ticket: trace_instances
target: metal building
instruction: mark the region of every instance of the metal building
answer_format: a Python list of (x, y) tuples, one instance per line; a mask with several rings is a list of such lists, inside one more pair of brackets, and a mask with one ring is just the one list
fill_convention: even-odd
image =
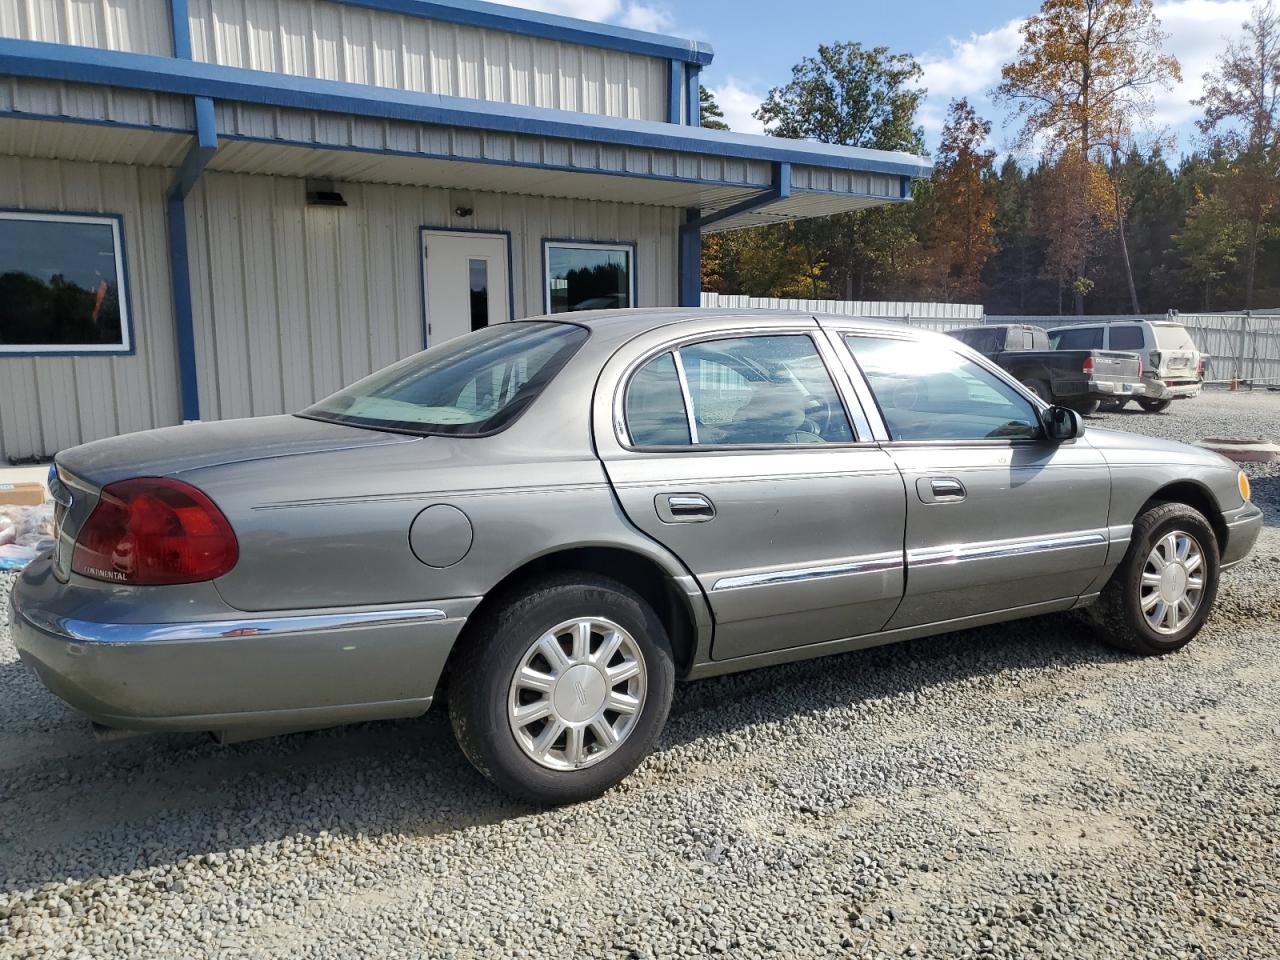
[(185, 421), (293, 411), (395, 359), (487, 323), (547, 312), (606, 306), (698, 305), (700, 233), (820, 216), (909, 199), (911, 179), (929, 175), (928, 163), (912, 156), (705, 130), (698, 125), (698, 72), (713, 56), (706, 44), (471, 0), (0, 0), (0, 459), (42, 457), (86, 440)]

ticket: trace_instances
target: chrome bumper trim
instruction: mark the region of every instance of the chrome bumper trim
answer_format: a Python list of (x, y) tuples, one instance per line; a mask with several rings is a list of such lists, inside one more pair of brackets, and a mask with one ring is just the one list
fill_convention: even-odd
[(81, 643), (110, 645), (172, 641), (201, 641), (266, 636), (277, 637), (393, 625), (402, 626), (448, 619), (446, 612), (436, 608), (420, 608), (236, 619), (181, 623), (102, 623), (19, 609), (15, 603), (14, 612), (35, 629)]
[(879, 572), (902, 568), (903, 564), (901, 553), (895, 552), (854, 558), (844, 561), (818, 566), (720, 578), (714, 584), (711, 590), (716, 591), (739, 588), (787, 583), (852, 574)]
[(1107, 537), (1101, 533), (1087, 534), (1038, 540), (1010, 542), (1004, 541), (975, 544), (957, 544), (939, 548), (931, 548), (908, 552), (908, 566), (923, 566), (947, 564), (977, 560), (1013, 557), (1055, 550), (1107, 544)]

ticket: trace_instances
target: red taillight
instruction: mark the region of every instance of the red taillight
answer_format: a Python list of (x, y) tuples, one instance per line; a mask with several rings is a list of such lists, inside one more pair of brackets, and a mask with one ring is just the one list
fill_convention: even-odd
[(102, 489), (99, 502), (79, 532), (72, 560), (72, 571), (91, 578), (134, 585), (168, 585), (208, 581), (229, 572), (238, 560), (238, 543), (230, 525), (218, 507), (201, 490), (180, 481), (160, 478), (138, 478), (110, 484)]
[(1197, 376), (1201, 379), (1205, 377), (1207, 362), (1207, 358), (1202, 355), (1198, 360), (1197, 365)]
[(1084, 360), (1082, 367), (1083, 374), (1088, 375), (1092, 375), (1095, 368), (1095, 359), (1091, 356), (1087, 356)]

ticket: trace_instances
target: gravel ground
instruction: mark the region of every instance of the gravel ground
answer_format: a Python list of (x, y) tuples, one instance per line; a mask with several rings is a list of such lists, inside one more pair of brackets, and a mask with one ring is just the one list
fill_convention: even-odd
[[(502, 799), (465, 763), (440, 714), (220, 748), (200, 738), (172, 736), (100, 743), (22, 667), (0, 626), (0, 957), (620, 957), (1114, 957), (1275, 958), (1280, 956), (1280, 609), (1280, 469), (1251, 469), (1270, 524), (1252, 560), (1226, 579), (1219, 610), (1197, 642), (1175, 657), (1145, 661), (1110, 653), (1073, 618), (1045, 618), (681, 686), (660, 751), (611, 795), (570, 809), (535, 811)], [(1159, 415), (1103, 414), (1092, 423), (1185, 439), (1220, 433), (1280, 436), (1280, 394), (1209, 395)]]

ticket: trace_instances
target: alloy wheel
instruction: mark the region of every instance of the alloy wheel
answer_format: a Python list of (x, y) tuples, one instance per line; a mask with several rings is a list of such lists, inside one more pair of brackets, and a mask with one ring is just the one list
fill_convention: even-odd
[(541, 766), (560, 771), (581, 769), (599, 762), (615, 752), (632, 732), (643, 709), (647, 686), (645, 663), (637, 643), (630, 633), (614, 622), (596, 616), (565, 621), (537, 638), (522, 656), (509, 687), (508, 719), (513, 735), (524, 753)]
[(1174, 530), (1163, 536), (1153, 547), (1143, 567), (1140, 592), (1142, 612), (1150, 628), (1162, 635), (1177, 634), (1197, 612), (1203, 596), (1205, 567), (1203, 550), (1196, 539), (1185, 531)]

